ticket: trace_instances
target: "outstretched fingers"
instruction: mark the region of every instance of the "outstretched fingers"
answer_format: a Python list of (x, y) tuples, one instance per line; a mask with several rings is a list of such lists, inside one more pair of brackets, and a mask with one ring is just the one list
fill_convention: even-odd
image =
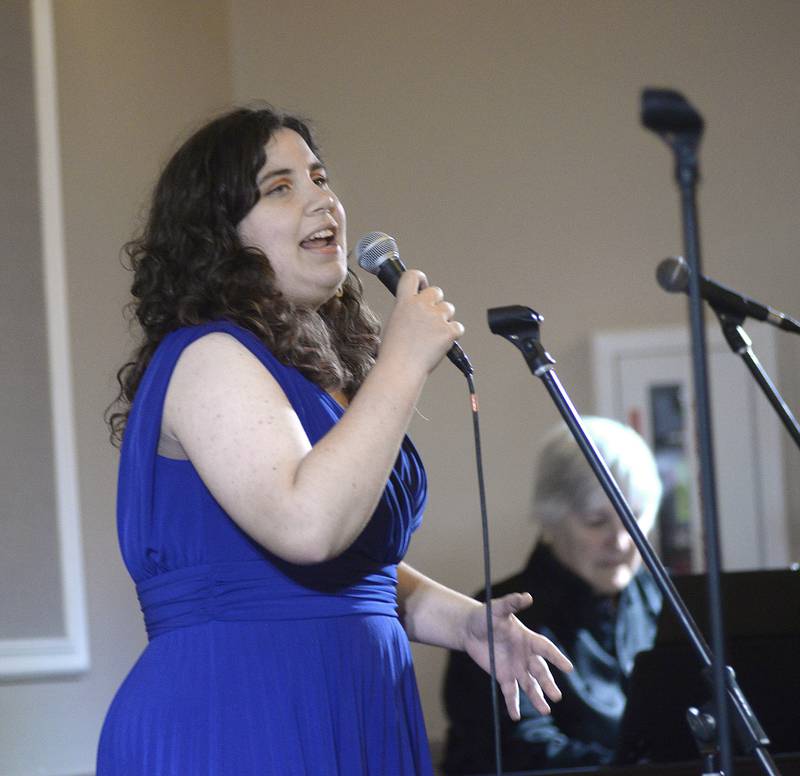
[[(510, 716), (515, 720), (520, 719), (520, 689), (524, 692), (536, 710), (542, 714), (550, 714), (549, 701), (559, 701), (562, 695), (551, 673), (551, 665), (565, 672), (573, 671), (572, 663), (556, 646), (551, 640), (525, 627), (515, 615), (532, 605), (533, 599), (529, 593), (512, 593), (492, 600), (492, 616), (498, 648), (497, 678)], [(487, 635), (484, 631), (484, 624), (473, 619), (473, 636), (477, 641), (478, 651), (472, 656), (488, 669), (484, 662)]]
[(513, 721), (517, 721), (521, 718), (520, 705), (519, 684), (514, 680), (504, 682), (500, 683), (500, 687), (509, 715)]
[(527, 667), (527, 674), (536, 682), (540, 695), (543, 693), (553, 701), (560, 701), (562, 694), (555, 682), (549, 667), (543, 658), (535, 653), (529, 656)]
[[(533, 652), (556, 667), (565, 672), (571, 672), (574, 667), (572, 663), (558, 648), (550, 639), (537, 633), (532, 633), (533, 643)], [(549, 675), (549, 669), (546, 664), (542, 661), (543, 666)], [(553, 676), (550, 676), (551, 681)]]
[[(526, 674), (521, 683), (522, 688), (528, 698), (536, 709), (542, 714), (549, 714), (551, 709), (544, 696), (540, 682), (529, 673)], [(560, 700), (560, 695), (555, 698), (551, 699), (555, 701)]]

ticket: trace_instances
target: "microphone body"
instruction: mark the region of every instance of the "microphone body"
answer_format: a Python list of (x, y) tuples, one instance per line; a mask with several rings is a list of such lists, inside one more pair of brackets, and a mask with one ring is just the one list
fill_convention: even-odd
[[(392, 295), (396, 295), (397, 286), (401, 275), (405, 272), (406, 268), (400, 257), (396, 241), (390, 236), (380, 232), (371, 232), (361, 237), (356, 246), (356, 255), (360, 267), (366, 271), (377, 276)], [(448, 359), (468, 378), (473, 372), (473, 368), (467, 356), (458, 343), (454, 343), (447, 354)]]
[[(800, 323), (789, 316), (767, 305), (762, 304), (701, 274), (699, 278), (701, 295), (717, 312), (748, 317), (767, 322), (786, 331), (800, 333)], [(690, 269), (684, 257), (668, 257), (659, 263), (656, 272), (657, 281), (664, 290), (673, 293), (681, 292), (688, 293)]]

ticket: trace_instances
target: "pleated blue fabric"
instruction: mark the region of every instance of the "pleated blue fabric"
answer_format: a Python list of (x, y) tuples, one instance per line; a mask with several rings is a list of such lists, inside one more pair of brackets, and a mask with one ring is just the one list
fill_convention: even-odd
[(143, 376), (127, 424), (121, 456), (118, 495), (118, 532), (124, 562), (136, 585), (150, 641), (118, 691), (108, 711), (99, 742), (96, 776), (360, 776), (431, 776), (432, 769), (408, 641), (397, 615), (397, 566), (421, 520), (426, 497), (426, 475), (412, 443), (406, 437), (378, 507), (362, 533), (347, 551), (332, 561), (310, 566), (292, 565), (269, 553), (240, 530), (214, 499), (190, 462), (157, 455), (164, 396), (175, 364), (186, 346), (212, 331), (228, 333), (250, 350), (280, 383), (313, 445), (342, 417), (342, 406), (292, 367), (281, 364), (253, 334), (227, 321), (177, 329), (162, 341)]

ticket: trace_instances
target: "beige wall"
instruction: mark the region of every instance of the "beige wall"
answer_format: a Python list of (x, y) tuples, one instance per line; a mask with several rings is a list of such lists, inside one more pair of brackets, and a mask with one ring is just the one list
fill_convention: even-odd
[[(64, 0), (56, 5), (70, 312), (92, 657), (90, 674), (76, 679), (0, 687), (0, 774), (75, 773), (90, 769), (100, 720), (114, 691), (145, 641), (133, 590), (118, 558), (113, 517), (116, 456), (107, 445), (100, 416), (113, 391), (113, 372), (128, 344), (120, 313), (129, 281), (116, 260), (159, 164), (183, 130), (230, 102), (264, 98), (315, 118), (337, 189), (349, 209), (351, 242), (368, 229), (396, 233), (407, 264), (420, 266), (446, 288), (468, 330), (463, 343), (477, 367), (496, 575), (508, 573), (523, 561), (531, 535), (526, 516), (530, 474), (538, 436), (557, 418), (554, 408), (513, 349), (487, 332), (485, 308), (520, 302), (545, 314), (544, 341), (558, 360), (557, 371), (581, 411), (592, 410), (588, 338), (593, 330), (681, 323), (685, 305), (657, 290), (651, 277), (657, 260), (681, 249), (677, 199), (667, 147), (638, 126), (638, 94), (645, 84), (682, 88), (707, 117), (701, 210), (706, 272), (786, 310), (800, 312), (797, 221), (800, 6), (789, 2), (657, 2), (653, 0), (458, 2), (433, 1), (312, 3), (305, 0), (153, 1)], [(412, 431), (431, 475), (430, 509), (409, 559), (423, 570), (467, 592), (480, 584), (480, 541), (470, 422), (463, 380), (446, 364), (430, 380)], [(430, 734), (440, 738), (444, 727), (438, 699), (442, 655), (431, 648), (417, 649), (418, 673)], [(800, 354), (788, 335), (780, 340), (780, 382), (791, 405), (800, 406)], [(368, 292), (379, 311), (389, 309), (383, 290), (368, 278)], [(800, 503), (799, 478), (790, 476), (792, 514)], [(786, 473), (797, 471), (800, 455), (786, 446)], [(794, 556), (800, 551), (800, 525), (794, 519)]]
[[(348, 208), (351, 243), (371, 228), (396, 234), (407, 265), (418, 265), (447, 290), (468, 330), (462, 342), (477, 368), (496, 575), (512, 571), (525, 559), (532, 534), (526, 519), (530, 475), (537, 437), (558, 417), (542, 386), (529, 375), (517, 351), (489, 333), (484, 316), (488, 306), (528, 304), (546, 315), (542, 338), (558, 362), (558, 373), (581, 412), (593, 409), (588, 340), (593, 330), (682, 323), (685, 303), (658, 290), (652, 277), (658, 260), (682, 249), (677, 195), (668, 148), (638, 124), (638, 99), (643, 85), (670, 86), (682, 90), (704, 113), (708, 125), (701, 158), (705, 177), (700, 195), (705, 272), (786, 310), (800, 312), (797, 212), (800, 177), (800, 47), (800, 5), (784, 2), (657, 2), (650, 0), (473, 2), (417, 0), (377, 3), (238, 0), (232, 4), (233, 68), (237, 101), (261, 97), (312, 116), (318, 124), (335, 185)], [(421, 569), (462, 590), (472, 591), (481, 581), (480, 533), (469, 414), (463, 381), (447, 363), (429, 381), (413, 431), (431, 477), (431, 504), (409, 559)], [(417, 669), (431, 738), (442, 737), (444, 726), (438, 698), (443, 656), (433, 648), (418, 648)], [(780, 383), (793, 407), (800, 407), (800, 343), (786, 335), (780, 341)], [(385, 310), (384, 291), (367, 277), (368, 295)], [(800, 454), (786, 445), (786, 472), (797, 472)], [(794, 557), (800, 549), (800, 526), (794, 518)], [(792, 514), (800, 502), (794, 492)]]

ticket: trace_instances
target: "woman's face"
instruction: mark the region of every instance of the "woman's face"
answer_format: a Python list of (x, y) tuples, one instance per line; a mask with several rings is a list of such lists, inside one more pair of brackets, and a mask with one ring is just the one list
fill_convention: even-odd
[(596, 594), (614, 596), (621, 592), (631, 581), (642, 560), (632, 540), (610, 504), (604, 509), (586, 513), (569, 513), (556, 524), (548, 528), (544, 537), (557, 559), (566, 567), (589, 584)]
[(238, 225), (236, 230), (245, 246), (259, 248), (267, 257), (275, 273), (279, 290), (293, 303), (317, 308), (331, 298), (346, 277), (346, 221), (343, 207), (329, 186), (326, 172), (320, 161), (298, 133), (283, 127), (274, 133), (265, 146), (266, 162), (257, 177), (260, 199)]

